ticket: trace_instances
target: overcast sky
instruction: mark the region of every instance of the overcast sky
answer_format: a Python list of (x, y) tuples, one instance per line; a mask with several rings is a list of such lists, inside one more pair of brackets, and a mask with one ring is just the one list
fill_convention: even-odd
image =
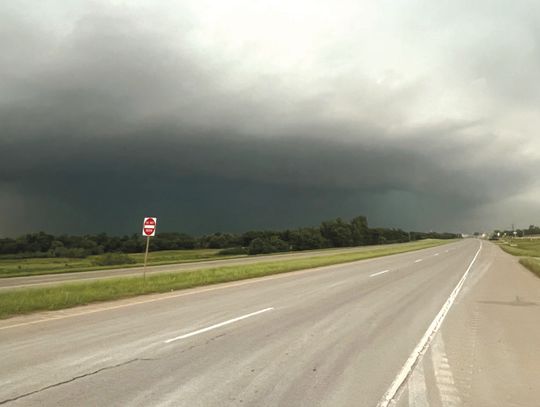
[(322, 219), (366, 215), (371, 225), (420, 230), (474, 231), (540, 222), (540, 2), (499, 0), (277, 1), (233, 0), (223, 1), (1, 1), (0, 5), (0, 237), (33, 231), (139, 233), (142, 216), (158, 216), (158, 230), (194, 233), (317, 225)]

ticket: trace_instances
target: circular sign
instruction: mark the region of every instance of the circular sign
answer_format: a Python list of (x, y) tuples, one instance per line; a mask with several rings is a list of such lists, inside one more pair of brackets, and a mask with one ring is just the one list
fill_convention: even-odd
[(146, 236), (154, 236), (155, 234), (156, 224), (157, 218), (149, 217), (145, 218), (144, 217), (143, 228), (143, 235)]

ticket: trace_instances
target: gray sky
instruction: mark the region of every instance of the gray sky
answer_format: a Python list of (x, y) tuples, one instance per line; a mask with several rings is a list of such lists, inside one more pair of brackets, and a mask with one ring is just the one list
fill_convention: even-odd
[(159, 229), (194, 233), (314, 225), (326, 218), (365, 214), (372, 225), (422, 230), (469, 231), (540, 223), (540, 113), (540, 3), (536, 1), (431, 1), (251, 1), (17, 1), (0, 3), (0, 235), (14, 235), (28, 231), (138, 233), (142, 216), (159, 216)]

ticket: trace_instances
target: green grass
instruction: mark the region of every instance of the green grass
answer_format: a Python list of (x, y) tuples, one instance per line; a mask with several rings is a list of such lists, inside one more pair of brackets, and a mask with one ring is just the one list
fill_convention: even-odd
[[(142, 265), (144, 260), (144, 254), (129, 254), (128, 256), (134, 259), (137, 263), (124, 265), (108, 266), (95, 266), (94, 259), (99, 256), (92, 256), (82, 259), (60, 258), (40, 258), (18, 259), (2, 259), (0, 256), (0, 278), (5, 277), (14, 277), (36, 275), (75, 272), (117, 268), (137, 267)], [(159, 265), (201, 261), (207, 260), (231, 258), (240, 256), (224, 256), (218, 255), (219, 249), (197, 249), (195, 250), (174, 250), (151, 252), (148, 260), (150, 265)]]
[(540, 258), (536, 258), (526, 257), (520, 259), (520, 264), (521, 264), (527, 268), (532, 272), (539, 277), (540, 277)]
[(515, 256), (521, 256), (520, 263), (539, 277), (540, 277), (540, 239), (531, 239), (526, 238), (522, 239), (511, 239), (499, 241), (499, 246), (505, 251)]
[(145, 294), (164, 292), (269, 275), (366, 259), (417, 250), (436, 246), (451, 242), (447, 240), (426, 240), (389, 246), (376, 246), (371, 249), (356, 252), (308, 258), (267, 262), (259, 264), (225, 267), (187, 272), (150, 275), (145, 281), (140, 277), (130, 277), (104, 280), (89, 282), (69, 283), (57, 286), (41, 288), (15, 289), (7, 291), (0, 291), (0, 318), (5, 318), (19, 314), (25, 314), (38, 311), (63, 309), (95, 302), (119, 299)]
[(504, 251), (516, 256), (540, 257), (540, 239), (518, 239), (512, 239), (498, 241), (500, 246)]

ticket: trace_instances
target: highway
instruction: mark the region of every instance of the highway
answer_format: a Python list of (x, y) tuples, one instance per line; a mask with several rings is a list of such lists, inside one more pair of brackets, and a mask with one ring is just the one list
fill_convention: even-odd
[[(188, 290), (8, 319), (0, 322), (0, 405), (16, 406), (380, 406), (442, 406), (459, 405), (471, 395), (456, 380), (454, 397), (444, 392), (430, 366), (418, 374), (418, 368), (435, 358), (443, 369), (454, 360), (469, 360), (470, 355), (459, 353), (459, 346), (452, 347), (454, 335), (446, 334), (446, 322), (430, 331), (446, 305), (447, 316), (458, 338), (467, 326), (451, 318), (482, 318), (482, 311), (475, 317), (468, 314), (467, 298), (487, 300), (488, 290), (475, 294), (477, 288), (501, 271), (491, 271), (498, 263), (495, 256), (508, 256), (490, 243), (469, 239), (439, 247), (363, 261)], [(529, 390), (521, 397), (537, 397), (533, 364), (529, 380), (525, 374), (518, 377)], [(519, 269), (524, 286), (535, 294), (534, 277)], [(447, 351), (441, 358), (441, 332), (446, 335)], [(428, 339), (420, 357), (414, 356), (424, 337)], [(507, 374), (518, 367), (508, 355)], [(475, 337), (480, 345), (483, 337), (480, 327)], [(490, 308), (495, 322), (501, 312)], [(425, 352), (436, 345), (439, 353)], [(498, 290), (505, 290), (504, 284), (497, 280)], [(505, 272), (518, 265), (509, 262)], [(526, 318), (537, 318), (537, 314), (527, 314)], [(534, 340), (538, 331), (531, 330)]]

